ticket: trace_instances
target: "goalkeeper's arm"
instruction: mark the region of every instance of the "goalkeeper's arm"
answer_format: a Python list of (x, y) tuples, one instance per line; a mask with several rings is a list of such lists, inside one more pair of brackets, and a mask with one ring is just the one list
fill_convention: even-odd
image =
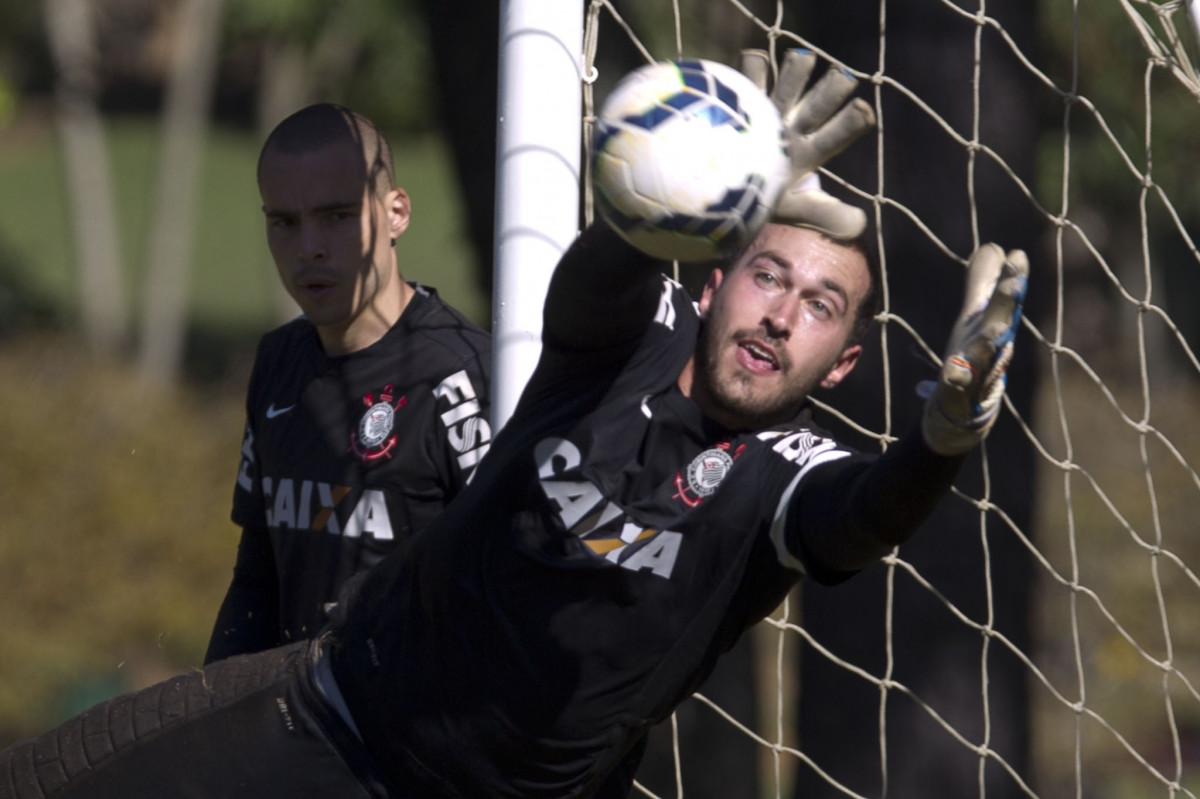
[(662, 295), (662, 274), (668, 263), (644, 254), (623, 240), (606, 223), (598, 222), (583, 231), (559, 261), (548, 287), (543, 318), (543, 339), (556, 348), (579, 350), (617, 348), (623, 343), (635, 341), (650, 323)]
[(1005, 377), (1022, 312), (1029, 266), (1024, 253), (986, 244), (977, 249), (968, 262), (963, 303), (937, 379), (930, 385), (920, 426), (894, 444), (872, 464), (835, 462), (814, 469), (788, 511), (788, 546), (815, 570), (817, 579), (834, 579), (863, 567), (909, 538), (949, 489), (965, 455), (986, 437), (998, 417), (1005, 389)]
[(789, 506), (786, 536), (789, 550), (799, 556), (811, 578), (823, 583), (836, 583), (882, 557), (913, 534), (950, 489), (965, 456), (941, 456), (929, 448), (919, 430), (915, 428), (874, 461), (834, 462), (814, 468)]

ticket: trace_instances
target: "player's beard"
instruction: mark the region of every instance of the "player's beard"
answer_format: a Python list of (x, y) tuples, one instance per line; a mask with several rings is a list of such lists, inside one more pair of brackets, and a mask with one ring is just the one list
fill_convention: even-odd
[[(717, 338), (710, 320), (701, 324), (693, 378), (709, 401), (728, 419), (736, 419), (738, 429), (761, 429), (792, 419), (797, 415), (810, 392), (819, 384), (820, 378), (793, 372), (791, 359), (783, 342), (769, 336), (764, 329), (744, 329), (733, 332), (729, 338)], [(786, 377), (778, 382), (777, 390), (766, 390), (761, 386), (755, 386), (755, 376), (740, 372), (726, 360), (722, 360), (723, 345), (734, 344), (746, 338), (758, 339), (772, 348), (779, 362), (780, 372)]]

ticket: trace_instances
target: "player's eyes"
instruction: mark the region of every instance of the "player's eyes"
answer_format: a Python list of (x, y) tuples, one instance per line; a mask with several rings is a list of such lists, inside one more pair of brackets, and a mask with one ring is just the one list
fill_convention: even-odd
[(809, 307), (812, 308), (814, 314), (824, 319), (831, 319), (840, 318), (844, 313), (842, 305), (838, 303), (836, 299), (824, 299), (813, 297), (809, 302)]

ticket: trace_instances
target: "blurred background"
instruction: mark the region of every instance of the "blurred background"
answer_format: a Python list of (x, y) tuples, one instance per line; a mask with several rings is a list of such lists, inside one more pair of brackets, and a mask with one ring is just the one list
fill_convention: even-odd
[[(1005, 417), (940, 514), (895, 561), (833, 590), (805, 585), (779, 620), (732, 655), (704, 693), (764, 740), (755, 740), (698, 701), (680, 708), (680, 727), (638, 777), (658, 795), (719, 796), (1082, 796), (1112, 799), (1195, 793), (1200, 751), (1200, 668), (1198, 499), (1200, 290), (1200, 82), (1194, 70), (1195, 34), (1180, 2), (1012, 0), (997, 7), (927, 0), (843, 0), (839, 3), (709, 0), (591, 0), (589, 26), (597, 38), (595, 97), (645, 58), (706, 57), (731, 62), (742, 47), (810, 46), (856, 72), (882, 119), (878, 138), (834, 162), (826, 187), (871, 209), (888, 270), (888, 313), (872, 355), (831, 398), (828, 425), (868, 449), (905, 430), (920, 408), (910, 386), (929, 376), (959, 301), (961, 264), (979, 239), (1027, 249), (1036, 269)], [(241, 436), (244, 390), (258, 336), (296, 312), (278, 285), (265, 245), (253, 169), (262, 137), (280, 118), (311, 101), (336, 101), (368, 114), (390, 133), (400, 182), (413, 198), (413, 224), (396, 245), (404, 277), (431, 285), (479, 324), (490, 326), (499, 7), (475, 0), (0, 0), (0, 604), (0, 746), (43, 729), (107, 697), (199, 665), (239, 537), (228, 516)], [(672, 758), (692, 765), (677, 786)]]
[[(434, 286), (475, 321), (487, 326), (491, 302), (478, 271), (490, 261), (490, 244), (473, 245), (456, 168), (444, 135), (425, 7), (416, 2), (221, 2), (217, 0), (5, 0), (0, 3), (0, 441), (0, 600), (10, 611), (0, 623), (0, 743), (33, 733), (112, 694), (200, 664), (214, 615), (230, 574), (238, 532), (228, 519), (246, 383), (258, 336), (298, 312), (281, 290), (267, 251), (254, 171), (260, 142), (276, 121), (311, 101), (337, 101), (363, 111), (385, 128), (396, 151), (398, 178), (413, 199), (413, 225), (397, 246), (404, 275)], [(494, 130), (493, 101), (465, 111), (481, 126)], [(495, 60), (474, 77), (494, 92)]]

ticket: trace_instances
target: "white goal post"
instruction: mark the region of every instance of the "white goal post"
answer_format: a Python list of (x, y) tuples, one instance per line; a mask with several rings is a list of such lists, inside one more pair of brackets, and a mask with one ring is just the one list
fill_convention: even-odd
[(492, 417), (494, 431), (509, 417), (540, 353), (541, 312), (546, 286), (554, 265), (578, 233), (580, 184), (583, 4), (537, 0), (501, 0), (497, 138), (497, 166), (493, 322), (494, 351)]
[[(836, 394), (821, 407), (875, 446), (884, 447), (909, 420), (892, 416), (913, 388), (896, 380), (892, 352), (936, 361), (947, 330), (928, 325), (890, 297), (913, 273), (895, 240), (918, 234), (937, 258), (920, 266), (925, 279), (953, 279), (989, 224), (985, 185), (1002, 184), (1042, 232), (1029, 250), (1041, 312), (1021, 326), (1027, 380), (1037, 376), (1029, 408), (1007, 402), (998, 431), (1033, 464), (1034, 475), (1017, 475), (991, 440), (982, 450), (979, 484), (959, 485), (951, 499), (974, 520), (960, 529), (923, 530), (919, 536), (965, 538), (976, 553), (967, 568), (987, 602), (978, 608), (962, 604), (941, 572), (903, 546), (878, 566), (886, 589), (860, 634), (881, 641), (883, 664), (867, 661), (811, 632), (801, 605), (792, 600), (766, 621), (758, 636), (758, 718), (745, 717), (704, 694), (685, 704), (674, 730), (675, 784), (638, 784), (635, 795), (682, 796), (688, 775), (718, 766), (684, 741), (687, 719), (708, 715), (761, 753), (744, 780), (763, 796), (790, 796), (802, 774), (817, 796), (904, 796), (913, 765), (903, 747), (901, 709), (915, 709), (965, 774), (963, 797), (1200, 797), (1200, 422), (1200, 250), (1200, 83), (1195, 66), (1200, 0), (1124, 0), (1088, 5), (1055, 0), (1023, 4), (1040, 46), (1010, 27), (1014, 7), (972, 0), (912, 0), (967, 45), (953, 57), (932, 38), (922, 52), (926, 69), (942, 72), (971, 94), (962, 116), (944, 114), (939, 97), (924, 96), (904, 78), (901, 3), (881, 0), (855, 22), (872, 58), (840, 52), (810, 33), (805, 9), (781, 0), (503, 0), (502, 7), (495, 317), (496, 428), (506, 419), (535, 360), (545, 280), (586, 214), (586, 131), (602, 90), (621, 76), (605, 73), (605, 47), (647, 59), (732, 56), (729, 45), (770, 49), (804, 46), (857, 75), (881, 123), (858, 151), (872, 150), (878, 173), (849, 180), (838, 160), (823, 174), (828, 186), (863, 205), (873, 217), (888, 286), (873, 348), (882, 351), (883, 421), (858, 419), (841, 412)], [(817, 663), (866, 687), (878, 700), (861, 719), (828, 718), (827, 737), (852, 724), (876, 730), (856, 772), (840, 770), (800, 740), (793, 711), (797, 693), (830, 690), (797, 675)], [(901, 105), (952, 147), (965, 184), (948, 201), (964, 221), (951, 224), (913, 204), (883, 175), (905, 131)], [(970, 686), (951, 699), (899, 679), (897, 652), (911, 646), (910, 599), (918, 600), (977, 642), (974, 653), (948, 664), (934, 658), (914, 665)], [(1000, 741), (999, 661), (1027, 688), (1022, 745)], [(1036, 107), (1039, 123), (1031, 159), (1013, 158), (1002, 122), (1014, 102)], [(996, 610), (1019, 591), (1028, 601), (1028, 626), (1016, 637), (996, 623)], [(1004, 484), (1031, 478), (1033, 512), (1026, 519), (1005, 504)], [(1018, 586), (993, 556), (1006, 547), (1029, 561), (1029, 584)], [(1018, 77), (1019, 94), (1000, 94), (992, 81), (999, 60)], [(745, 35), (737, 43), (716, 34), (733, 21)], [(928, 796), (943, 795), (927, 771)]]

